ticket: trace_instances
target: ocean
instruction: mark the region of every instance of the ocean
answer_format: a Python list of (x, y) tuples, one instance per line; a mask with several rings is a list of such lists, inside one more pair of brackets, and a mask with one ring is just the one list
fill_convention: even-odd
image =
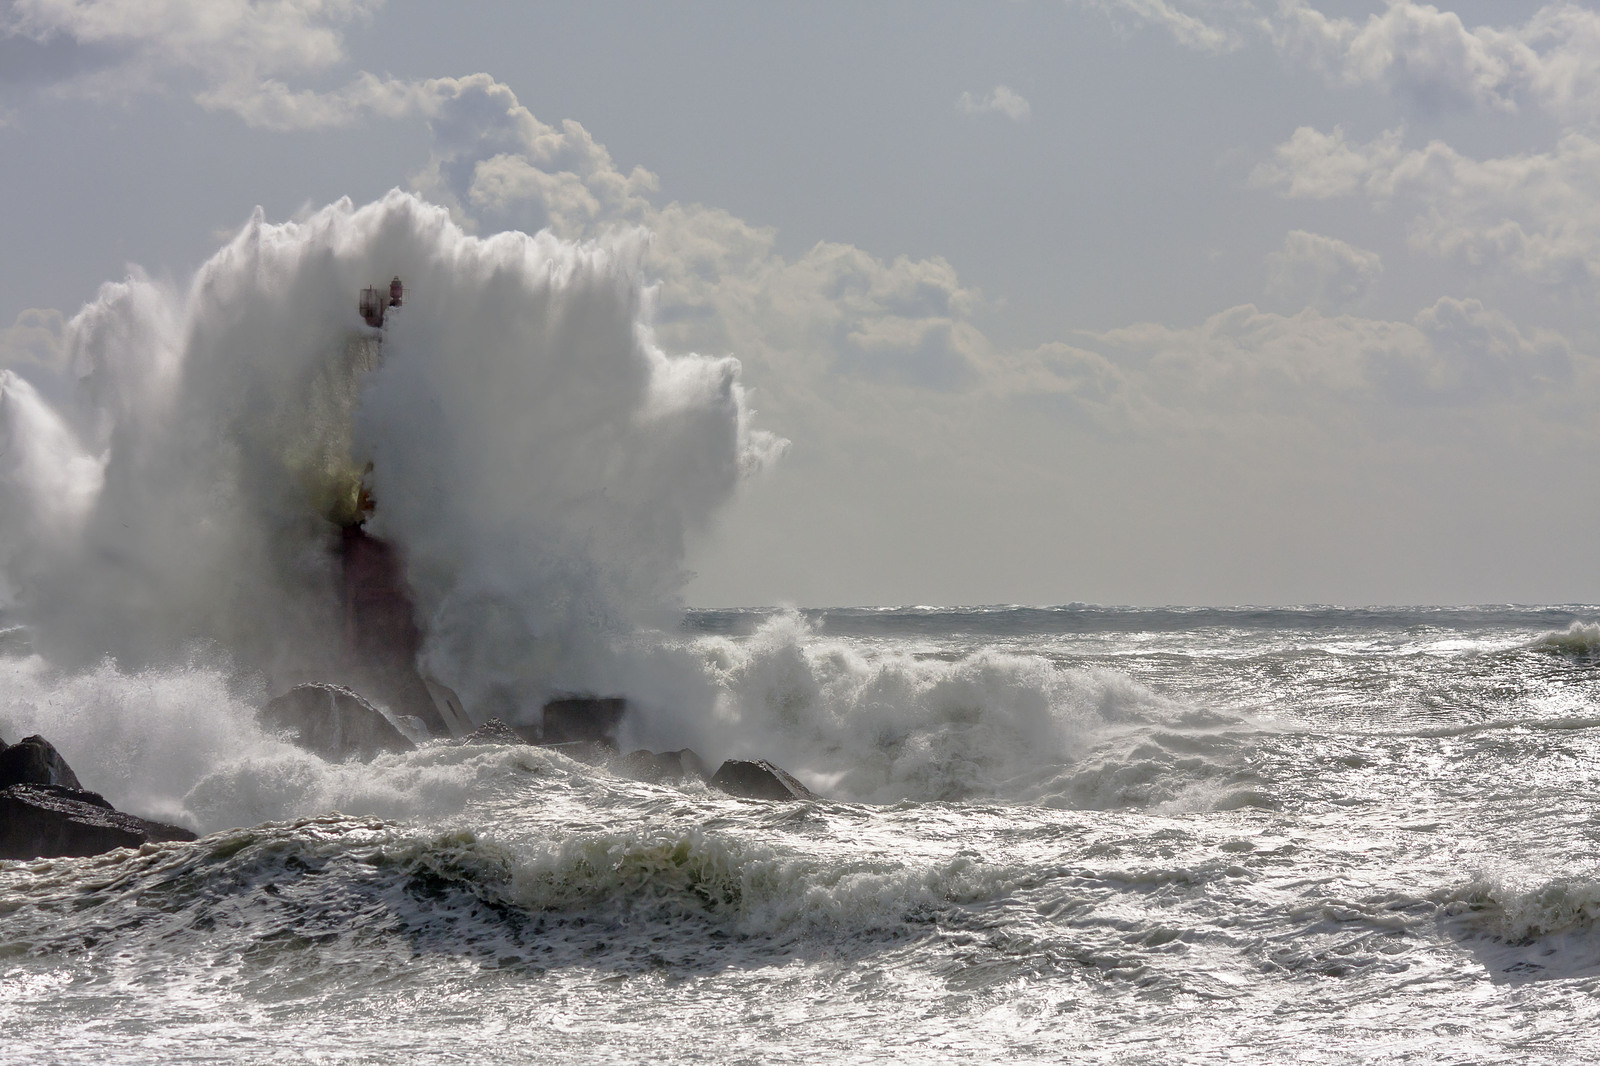
[(440, 746), (337, 765), (291, 747), (254, 724), (260, 684), (202, 656), (174, 667), (52, 666), (15, 629), (0, 640), (0, 737), (46, 734), (85, 781), (123, 809), (190, 825), (202, 839), (86, 858), (0, 863), (0, 1061), (23, 1063), (241, 1062), (617, 1062), (1532, 1063), (1593, 1061), (1600, 1005), (1600, 607), (1142, 609), (1075, 606), (688, 611), (681, 623), (631, 635), (637, 657), (670, 665), (693, 706), (658, 695), (624, 719), (622, 743), (773, 759), (824, 797), (815, 803), (739, 800), (699, 786), (646, 785), (532, 746)]

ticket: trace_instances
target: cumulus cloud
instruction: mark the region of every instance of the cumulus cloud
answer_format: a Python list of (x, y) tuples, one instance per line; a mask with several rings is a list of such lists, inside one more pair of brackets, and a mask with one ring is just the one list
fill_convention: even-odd
[(1288, 424), (1339, 427), (1366, 417), (1421, 408), (1480, 411), (1511, 403), (1557, 403), (1580, 376), (1593, 389), (1593, 366), (1555, 331), (1521, 329), (1506, 316), (1474, 300), (1443, 298), (1407, 322), (1325, 314), (1311, 307), (1288, 316), (1245, 305), (1216, 314), (1196, 326), (1180, 328), (1148, 323), (1083, 336), (1076, 345), (1049, 344), (1015, 359), (1007, 383), (1023, 394), (1055, 395), (1101, 428), (1136, 432), (1203, 431), (1235, 435)]
[(531, 232), (548, 227), (564, 236), (577, 237), (594, 231), (597, 227), (645, 222), (652, 210), (651, 198), (658, 186), (656, 176), (639, 166), (623, 173), (606, 150), (577, 121), (567, 120), (557, 127), (540, 122), (505, 85), (482, 73), (459, 79), (435, 79), (428, 119), (435, 139), (430, 166), (415, 180), (420, 190), (448, 206), (470, 224), (496, 229), (513, 228)]
[(956, 109), (964, 114), (973, 115), (989, 113), (998, 113), (1016, 122), (1021, 122), (1029, 117), (1031, 110), (1028, 100), (1005, 85), (1000, 83), (986, 94), (975, 97), (971, 92), (963, 92), (957, 100)]
[(1543, 6), (1524, 24), (1507, 28), (1467, 27), (1457, 13), (1403, 0), (1361, 21), (1329, 17), (1302, 0), (1285, 0), (1268, 26), (1275, 43), (1289, 55), (1312, 64), (1341, 83), (1380, 85), (1428, 106), (1466, 105), (1489, 110), (1516, 111), (1519, 99), (1528, 99), (1564, 121), (1590, 123), (1600, 119), (1600, 14), (1567, 2)]
[(1466, 25), (1457, 13), (1410, 0), (1392, 0), (1364, 19), (1331, 16), (1305, 0), (1096, 0), (1085, 0), (1123, 24), (1161, 26), (1186, 47), (1212, 52), (1231, 50), (1251, 40), (1264, 40), (1295, 62), (1309, 65), (1336, 84), (1379, 86), (1427, 109), (1458, 106), (1514, 112), (1522, 102), (1533, 103), (1565, 123), (1588, 125), (1600, 121), (1600, 13), (1568, 1), (1544, 5), (1523, 23), (1504, 27)]
[(1311, 306), (1326, 312), (1341, 310), (1364, 297), (1384, 271), (1378, 253), (1357, 248), (1339, 239), (1301, 230), (1293, 230), (1286, 237), (1283, 249), (1267, 256), (1269, 275), (1267, 290), (1270, 294), (1298, 306)]
[(381, 0), (15, 0), (0, 18), (0, 36), (58, 51), (56, 62), (38, 65), (36, 78), (66, 92), (106, 100), (168, 88), (173, 81), (193, 80), (197, 98), (208, 106), (232, 110), (247, 109), (257, 96), (285, 93), (281, 79), (328, 70), (345, 59), (341, 27), (373, 14)]
[(1285, 143), (1275, 149), (1271, 159), (1258, 165), (1251, 174), (1250, 183), (1256, 187), (1273, 188), (1290, 198), (1326, 199), (1349, 195), (1365, 189), (1379, 195), (1383, 190), (1383, 184), (1371, 185), (1374, 175), (1383, 167), (1392, 167), (1403, 155), (1401, 129), (1387, 131), (1368, 144), (1350, 143), (1343, 128), (1336, 126), (1331, 133), (1323, 133), (1311, 127), (1299, 127)]
[(945, 390), (974, 382), (990, 348), (968, 318), (981, 302), (977, 293), (963, 285), (953, 267), (943, 259), (914, 260), (903, 256), (887, 262), (848, 244), (821, 242), (792, 260), (774, 252), (775, 234), (715, 209), (674, 203), (651, 218), (654, 240), (650, 265), (661, 280), (658, 330), (671, 347), (690, 350), (733, 351), (782, 367), (790, 379), (813, 381), (834, 373)]
[(1323, 199), (1359, 195), (1380, 206), (1401, 200), (1418, 206), (1407, 231), (1412, 246), (1429, 254), (1477, 266), (1503, 268), (1545, 285), (1592, 287), (1600, 277), (1600, 142), (1582, 133), (1567, 133), (1552, 151), (1478, 160), (1465, 156), (1440, 140), (1410, 151), (1400, 148), (1400, 130), (1388, 132), (1365, 144), (1349, 141), (1341, 128), (1325, 133), (1303, 126), (1252, 174), (1252, 182), (1291, 198)]

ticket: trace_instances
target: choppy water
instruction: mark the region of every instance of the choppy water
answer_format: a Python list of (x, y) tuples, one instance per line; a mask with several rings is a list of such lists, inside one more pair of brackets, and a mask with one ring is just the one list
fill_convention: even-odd
[(829, 798), (820, 804), (773, 804), (632, 782), (533, 748), (441, 748), (332, 767), (254, 729), (251, 692), (209, 671), (57, 676), (13, 640), (0, 665), (0, 736), (45, 731), (87, 782), (122, 806), (210, 831), (199, 843), (0, 867), (0, 1058), (9, 1061), (796, 1061), (1351, 1062), (1589, 1062), (1600, 1022), (1600, 632), (1598, 608), (1143, 610), (1073, 607), (696, 613), (664, 640), (713, 696), (703, 709), (651, 710), (634, 739), (774, 757)]

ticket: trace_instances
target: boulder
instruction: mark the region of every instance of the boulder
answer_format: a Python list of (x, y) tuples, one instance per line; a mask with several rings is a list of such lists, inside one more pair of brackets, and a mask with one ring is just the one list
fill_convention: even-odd
[(536, 741), (547, 746), (583, 742), (597, 743), (615, 750), (617, 727), (627, 707), (627, 700), (619, 697), (565, 696), (550, 700), (544, 705), (543, 714)]
[(0, 740), (0, 788), (16, 785), (49, 785), (81, 790), (81, 782), (57, 750), (40, 735), (32, 735), (9, 747)]
[(337, 685), (317, 683), (300, 685), (270, 701), (258, 714), (259, 721), (266, 729), (287, 733), (292, 742), (329, 759), (343, 760), (353, 757), (368, 760), (383, 752), (401, 752), (413, 750), (415, 745), (385, 714), (353, 690)]
[(723, 763), (707, 784), (731, 795), (743, 798), (786, 801), (790, 800), (813, 801), (820, 798), (785, 770), (765, 760), (750, 761), (728, 760)]
[(709, 775), (707, 767), (694, 751), (686, 748), (674, 751), (658, 753), (640, 749), (629, 753), (614, 761), (613, 770), (620, 776), (656, 784), (675, 784), (687, 779), (705, 781)]
[(196, 840), (196, 835), (188, 830), (118, 812), (98, 794), (74, 788), (45, 784), (20, 784), (0, 789), (0, 859), (26, 859), (92, 855), (121, 847), (136, 847), (144, 843)]

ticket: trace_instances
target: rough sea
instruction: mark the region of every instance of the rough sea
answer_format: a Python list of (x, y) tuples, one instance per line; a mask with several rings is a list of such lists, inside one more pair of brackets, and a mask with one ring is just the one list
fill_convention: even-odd
[(644, 785), (534, 746), (439, 746), (335, 766), (262, 733), (252, 717), (262, 694), (215, 668), (57, 671), (13, 632), (0, 659), (0, 737), (45, 733), (86, 783), (125, 810), (189, 824), (203, 839), (84, 858), (0, 863), (0, 1061), (22, 1063), (243, 1062), (608, 1062), (1541, 1063), (1594, 1061), (1600, 1019), (1600, 607), (1133, 609), (1072, 606), (694, 612), (650, 638), (698, 671), (711, 700), (652, 723), (646, 708), (625, 724), (623, 742), (665, 743), (692, 724), (707, 757), (770, 757), (826, 797), (816, 804), (738, 800), (704, 788)]

